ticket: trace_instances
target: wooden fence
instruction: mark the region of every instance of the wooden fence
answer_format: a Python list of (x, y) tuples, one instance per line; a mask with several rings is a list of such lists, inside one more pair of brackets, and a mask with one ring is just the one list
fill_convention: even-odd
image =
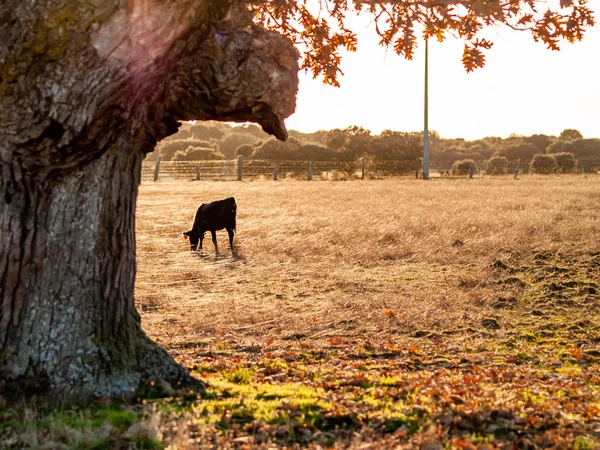
[[(404, 176), (410, 176), (415, 177), (417, 170), (422, 169), (417, 165), (419, 161), (370, 161), (362, 159), (354, 161), (311, 161), (279, 160), (262, 160), (240, 158), (236, 160), (178, 161), (144, 161), (142, 167), (142, 181), (161, 180), (226, 180), (255, 179), (259, 177), (270, 179), (292, 178), (309, 180), (314, 179), (345, 179), (382, 178)], [(516, 177), (531, 174), (529, 167), (516, 161), (509, 161), (508, 174), (512, 174)], [(449, 170), (430, 168), (430, 177), (449, 176)], [(480, 177), (486, 172), (471, 166), (468, 174), (469, 178)], [(577, 171), (586, 174), (597, 173), (597, 166), (588, 171), (583, 164)]]
[[(310, 161), (241, 159), (235, 160), (181, 161), (144, 161), (142, 167), (142, 181), (161, 180), (223, 180), (250, 179), (261, 177), (270, 179), (277, 178), (298, 178), (309, 179), (309, 171), (314, 179), (367, 178), (376, 178), (396, 176), (415, 175), (416, 161), (365, 161), (361, 159), (354, 161)], [(240, 161), (241, 163), (241, 177), (240, 174)]]

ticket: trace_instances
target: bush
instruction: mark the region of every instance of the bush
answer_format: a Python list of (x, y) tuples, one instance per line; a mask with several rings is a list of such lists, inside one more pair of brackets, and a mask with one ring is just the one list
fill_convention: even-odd
[(573, 173), (577, 165), (577, 161), (573, 153), (562, 152), (553, 155), (557, 165), (557, 172), (562, 173)]
[(294, 156), (295, 150), (302, 144), (297, 138), (289, 137), (287, 141), (283, 142), (273, 138), (268, 139), (259, 146), (255, 148), (253, 155), (253, 159), (295, 159)]
[(516, 145), (510, 145), (506, 146), (495, 152), (494, 156), (502, 156), (506, 157), (509, 161), (514, 160), (520, 159), (524, 163), (531, 161), (534, 155), (539, 153), (540, 149), (536, 145), (529, 143), (521, 143)]
[(370, 137), (370, 150), (368, 154), (373, 156), (373, 159), (382, 160), (414, 160), (420, 156), (423, 152), (423, 138), (422, 133), (405, 133), (388, 130), (384, 130), (379, 136)]
[(232, 133), (244, 134), (253, 136), (258, 140), (269, 138), (269, 134), (262, 130), (262, 128), (254, 124), (242, 124), (244, 125), (235, 126), (230, 129)]
[(193, 124), (188, 122), (184, 122), (176, 133), (165, 138), (164, 141), (181, 140), (192, 140), (207, 141), (220, 140), (225, 134), (225, 130), (232, 128), (225, 124), (214, 122), (197, 122)]
[(491, 175), (500, 175), (508, 173), (508, 159), (505, 157), (497, 156), (493, 157), (488, 161), (486, 169), (486, 174)]
[(566, 152), (573, 153), (576, 158), (586, 157), (587, 158), (600, 158), (600, 139), (593, 138), (591, 139), (577, 139), (573, 141), (567, 142), (564, 145), (559, 151), (553, 152), (555, 153)]
[(581, 133), (577, 130), (573, 129), (564, 129), (559, 136), (559, 139), (563, 141), (572, 141), (578, 139), (582, 139), (583, 137)]
[(217, 150), (217, 145), (207, 141), (188, 139), (179, 139), (175, 140), (163, 140), (156, 146), (163, 160), (171, 160), (177, 152), (185, 152), (189, 147), (198, 148), (206, 148), (214, 151)]
[(469, 148), (469, 152), (472, 154), (481, 154), (484, 159), (487, 159), (491, 157), (495, 150), (494, 148), (485, 141), (481, 140), (477, 140), (472, 142)]
[(559, 139), (560, 140), (556, 140), (548, 145), (546, 148), (545, 152), (549, 154), (554, 154), (563, 152), (563, 149), (565, 145), (565, 142)]
[(316, 144), (305, 144), (297, 148), (292, 154), (293, 158), (292, 159), (307, 161), (332, 161), (335, 155), (335, 151), (325, 146), (320, 145)]
[(184, 161), (207, 160), (221, 160), (225, 159), (224, 155), (220, 152), (217, 152), (210, 148), (200, 148), (190, 147), (183, 151), (177, 151), (172, 159), (174, 161)]
[(283, 142), (273, 138), (268, 139), (260, 145), (255, 147), (252, 156), (255, 159), (270, 159), (289, 160), (312, 161), (330, 161), (335, 159), (336, 153), (333, 149), (325, 146), (313, 143), (304, 143), (293, 137), (289, 137), (287, 141)]
[(560, 152), (555, 152), (558, 153), (567, 152), (573, 154), (578, 161), (578, 165), (587, 172), (596, 171), (600, 168), (600, 139), (578, 139), (565, 143)]
[(460, 160), (455, 162), (452, 166), (451, 173), (454, 175), (469, 175), (470, 167), (473, 166), (473, 170), (477, 170), (477, 164), (475, 160), (469, 159)]
[(536, 134), (529, 137), (525, 138), (525, 142), (535, 145), (538, 148), (539, 152), (545, 152), (546, 148), (552, 143), (553, 140), (554, 139), (546, 135), (540, 134)]
[(327, 171), (327, 175), (326, 179), (330, 181), (344, 181), (348, 180), (348, 174), (342, 171), (335, 170)]
[(530, 164), (532, 172), (539, 174), (550, 174), (555, 173), (557, 168), (557, 164), (555, 159), (553, 155), (541, 154), (535, 154)]
[(153, 151), (153, 152), (146, 154), (145, 159), (147, 161), (156, 161), (160, 152), (156, 151), (157, 150)]
[(436, 152), (435, 157), (432, 153), (432, 161), (434, 161), (437, 166), (444, 168), (452, 167), (455, 162), (465, 159), (472, 159), (469, 152), (463, 148), (454, 146), (445, 149), (439, 152)]
[(247, 159), (251, 158), (254, 150), (253, 146), (249, 144), (244, 144), (239, 146), (236, 150), (235, 154), (236, 158), (241, 155), (242, 156), (246, 159)]
[(214, 122), (198, 122), (190, 126), (189, 132), (191, 138), (199, 140), (204, 140), (217, 141), (221, 139), (225, 136), (227, 128), (232, 128), (225, 124)]
[(224, 154), (227, 159), (234, 159), (236, 151), (241, 145), (247, 144), (251, 145), (260, 139), (250, 134), (243, 132), (239, 131), (234, 133), (233, 132), (229, 134), (220, 141), (219, 140), (220, 151)]

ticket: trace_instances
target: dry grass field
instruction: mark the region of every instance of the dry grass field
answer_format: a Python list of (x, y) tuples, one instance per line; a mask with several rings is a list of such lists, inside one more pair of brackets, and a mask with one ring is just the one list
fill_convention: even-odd
[[(160, 382), (150, 398), (119, 404), (104, 403), (79, 411), (0, 410), (0, 448), (164, 448), (173, 449), (220, 448), (485, 449), (600, 449), (600, 177), (524, 177), (518, 181), (510, 178), (354, 181), (148, 182), (141, 185), (137, 214), (137, 256), (136, 302), (145, 331), (208, 385), (205, 392), (195, 395)], [(238, 204), (237, 257), (231, 256), (225, 231), (218, 232), (221, 255), (217, 256), (209, 236), (202, 251), (192, 253), (181, 232), (190, 229), (198, 204), (234, 195)]]
[[(525, 178), (521, 180), (503, 179), (466, 180), (342, 182), (273, 181), (208, 183), (146, 183), (141, 186), (137, 217), (138, 269), (136, 300), (148, 332), (160, 342), (211, 343), (229, 335), (284, 346), (302, 336), (311, 344), (331, 337), (398, 340), (420, 331), (438, 332), (452, 328), (479, 328), (481, 320), (496, 313), (493, 305), (499, 296), (515, 295), (515, 283), (500, 283), (493, 262), (500, 260), (509, 265), (524, 264), (536, 254), (548, 254), (551, 259), (567, 256), (581, 258), (600, 250), (600, 181), (597, 177)], [(190, 229), (198, 204), (235, 195), (238, 205), (238, 226), (236, 243), (240, 257), (232, 259), (225, 231), (218, 232), (221, 256), (217, 257), (208, 232), (203, 252), (191, 253), (181, 233)]]
[[(147, 332), (210, 384), (211, 403), (187, 411), (161, 439), (174, 447), (265, 447), (280, 445), (351, 448), (600, 448), (599, 327), (600, 235), (600, 179), (596, 177), (527, 177), (462, 180), (402, 180), (338, 182), (268, 181), (211, 183), (207, 182), (142, 184), (138, 208), (138, 272), (136, 299)], [(180, 233), (190, 228), (198, 204), (235, 195), (238, 205), (237, 259), (229, 251), (225, 232), (219, 232), (221, 255), (217, 257), (209, 238), (202, 252), (192, 254)]]

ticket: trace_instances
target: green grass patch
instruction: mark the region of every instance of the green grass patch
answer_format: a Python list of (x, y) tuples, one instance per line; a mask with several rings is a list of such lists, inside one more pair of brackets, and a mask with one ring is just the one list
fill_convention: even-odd
[(323, 399), (325, 393), (324, 389), (313, 388), (297, 383), (274, 384), (260, 383), (249, 383), (239, 384), (236, 379), (219, 378), (215, 377), (208, 380), (210, 387), (204, 401), (195, 405), (194, 409), (198, 416), (199, 423), (216, 424), (225, 428), (232, 423), (247, 423), (257, 419), (262, 419), (271, 424), (293, 423), (297, 425), (306, 424), (313, 426), (322, 420), (321, 413), (334, 407), (331, 403)]
[(231, 372), (224, 371), (223, 376), (229, 381), (233, 383), (240, 384), (248, 384), (252, 382), (254, 378), (254, 374), (250, 370), (246, 368), (239, 368)]

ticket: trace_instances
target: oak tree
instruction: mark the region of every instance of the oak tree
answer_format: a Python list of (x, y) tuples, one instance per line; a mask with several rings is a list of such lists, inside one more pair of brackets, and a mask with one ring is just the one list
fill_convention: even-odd
[(392, 48), (400, 55), (412, 60), (420, 33), (423, 38), (434, 38), (441, 42), (450, 35), (465, 41), (462, 60), (466, 71), (485, 66), (485, 51), (493, 47), (493, 42), (485, 34), (487, 28), (500, 25), (531, 33), (534, 40), (541, 42), (552, 50), (559, 50), (560, 40), (574, 42), (583, 38), (586, 28), (594, 24), (594, 13), (588, 5), (588, 0), (560, 0), (552, 3), (542, 0), (351, 0), (288, 1), (270, 0), (251, 0), (251, 6), (256, 21), (267, 28), (276, 29), (291, 39), (303, 51), (302, 68), (311, 70), (315, 76), (322, 76), (326, 83), (339, 85), (341, 50), (356, 51), (357, 37), (347, 23), (347, 16), (354, 14), (366, 15), (373, 22), (381, 44)]
[(370, 14), (382, 43), (411, 59), (419, 33), (442, 40), (451, 33), (465, 40), (464, 63), (467, 71), (484, 65), (483, 51), (493, 44), (482, 35), (485, 28), (499, 23), (531, 32), (535, 38), (555, 50), (559, 40), (580, 40), (586, 27), (593, 24), (593, 16), (585, 0), (562, 0), (553, 10), (536, 0), (354, 0), (322, 0), (318, 2), (265, 0), (3, 0), (0, 10), (0, 392), (21, 395), (43, 394), (67, 399), (126, 395), (152, 381), (192, 382), (188, 372), (143, 333), (134, 305), (135, 255), (134, 215), (142, 160), (159, 140), (175, 132), (182, 120), (253, 121), (281, 140), (287, 136), (283, 120), (294, 111), (297, 86), (298, 56), (292, 42), (302, 53), (301, 65), (331, 84), (338, 84), (341, 49), (356, 49), (356, 35), (345, 24), (349, 13)]
[(5, 0), (0, 5), (0, 390), (6, 395), (44, 395), (82, 400), (92, 397), (128, 395), (153, 380), (192, 383), (189, 373), (143, 333), (133, 299), (135, 274), (135, 208), (142, 160), (160, 139), (176, 131), (181, 120), (255, 121), (280, 139), (287, 137), (283, 120), (294, 111), (297, 86), (297, 53), (292, 44), (278, 33), (253, 25), (244, 4), (236, 1), (204, 1), (36, 0), (32, 2)]

